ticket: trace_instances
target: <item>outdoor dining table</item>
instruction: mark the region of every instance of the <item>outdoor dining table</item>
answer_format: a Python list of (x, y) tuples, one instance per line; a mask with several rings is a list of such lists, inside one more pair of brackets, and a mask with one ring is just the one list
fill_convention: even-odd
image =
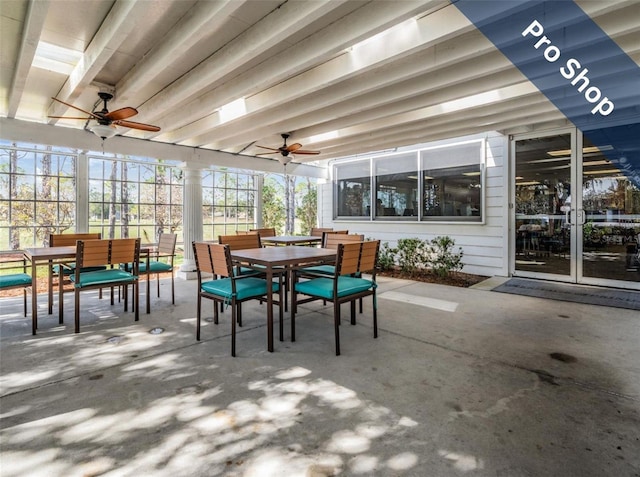
[(280, 236), (267, 237), (261, 238), (261, 242), (265, 245), (285, 245), (289, 246), (294, 245), (299, 245), (306, 244), (304, 245), (319, 244), (322, 240), (322, 236), (304, 236), (284, 235)]
[[(328, 262), (334, 262), (336, 258), (336, 250), (332, 249), (320, 248), (296, 245), (281, 247), (266, 247), (262, 248), (237, 250), (231, 251), (231, 258), (235, 261), (250, 264), (263, 266), (267, 283), (270, 283), (273, 279), (273, 272), (276, 267), (285, 267), (289, 268), (307, 263), (313, 263), (321, 261)], [(267, 327), (268, 351), (273, 353), (273, 294), (269, 287), (270, 292), (267, 295)], [(280, 325), (280, 341), (283, 341), (283, 329)], [(292, 292), (291, 305), (293, 307), (294, 294)], [(291, 282), (289, 289), (293, 290)]]
[[(32, 281), (32, 334), (35, 335), (37, 328), (37, 267), (45, 265), (49, 267), (48, 286), (48, 313), (52, 314), (52, 299), (53, 295), (52, 272), (52, 265), (59, 264), (76, 258), (76, 246), (58, 246), (56, 247), (44, 247), (26, 248), (23, 252), (24, 258), (30, 262)], [(140, 249), (140, 255), (145, 257), (147, 268), (149, 271), (149, 265), (150, 253), (153, 248), (152, 246), (142, 246)], [(149, 276), (147, 276), (146, 295), (146, 313), (150, 314), (150, 289)], [(59, 304), (59, 322), (63, 323), (62, 304)]]

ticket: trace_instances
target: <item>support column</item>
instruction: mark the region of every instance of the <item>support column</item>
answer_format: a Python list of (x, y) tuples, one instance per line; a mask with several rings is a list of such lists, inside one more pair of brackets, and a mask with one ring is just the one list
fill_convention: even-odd
[(197, 276), (196, 271), (195, 258), (193, 254), (192, 241), (201, 241), (203, 237), (202, 198), (202, 173), (201, 169), (192, 167), (183, 163), (181, 166), (184, 172), (183, 201), (183, 227), (184, 249), (184, 260), (178, 272), (177, 276), (184, 279), (196, 279)]
[(85, 233), (89, 232), (89, 202), (88, 193), (89, 189), (88, 176), (88, 163), (89, 159), (85, 151), (81, 151), (77, 156), (76, 167), (76, 216), (75, 233)]

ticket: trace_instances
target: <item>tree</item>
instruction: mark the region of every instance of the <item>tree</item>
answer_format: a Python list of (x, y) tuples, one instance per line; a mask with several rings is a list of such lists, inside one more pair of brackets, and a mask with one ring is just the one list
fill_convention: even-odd
[(262, 221), (264, 227), (273, 227), (279, 232), (283, 230), (285, 219), (285, 210), (281, 198), (284, 191), (282, 186), (272, 177), (267, 177), (264, 182), (263, 188)]
[(300, 190), (298, 195), (301, 195), (300, 206), (296, 209), (296, 214), (300, 222), (300, 230), (302, 234), (309, 234), (312, 228), (317, 225), (317, 187), (308, 177), (305, 182), (301, 182), (299, 186)]

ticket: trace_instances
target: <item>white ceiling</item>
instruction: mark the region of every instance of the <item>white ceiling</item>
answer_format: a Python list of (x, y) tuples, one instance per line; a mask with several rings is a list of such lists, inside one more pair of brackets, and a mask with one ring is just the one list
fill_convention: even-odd
[[(564, 118), (449, 1), (381, 0), (150, 0), (140, 1), (128, 0), (0, 0), (1, 81), (0, 116), (82, 129), (86, 121), (46, 119), (48, 115), (79, 115), (75, 111), (51, 100), (52, 95), (88, 111), (99, 110), (97, 91), (115, 91), (109, 110), (133, 105), (140, 113), (130, 120), (161, 126), (159, 134), (121, 128), (119, 134), (156, 141), (250, 155), (266, 151), (254, 145), (281, 146), (280, 133), (292, 133), (289, 143), (300, 142), (308, 149), (323, 151), (319, 156), (295, 155), (294, 162), (313, 161), (393, 148), (491, 130), (511, 133), (567, 124)], [(578, 4), (635, 60), (640, 63), (639, 1), (582, 1)], [(33, 65), (39, 41), (77, 51), (79, 60), (69, 73), (60, 73)], [(245, 115), (228, 120), (220, 107), (241, 98), (245, 101)]]

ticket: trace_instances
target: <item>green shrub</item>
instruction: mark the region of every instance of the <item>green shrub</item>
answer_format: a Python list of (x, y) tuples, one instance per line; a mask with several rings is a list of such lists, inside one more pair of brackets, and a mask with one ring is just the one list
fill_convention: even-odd
[(451, 272), (462, 270), (463, 266), (462, 260), (463, 254), (462, 248), (458, 246), (458, 252), (454, 252), (455, 241), (447, 236), (438, 236), (430, 241), (427, 246), (427, 261), (432, 271), (441, 277), (447, 277)]
[(378, 261), (377, 265), (379, 270), (386, 271), (392, 269), (395, 264), (395, 259), (396, 249), (390, 247), (388, 242), (381, 245), (378, 256)]
[(426, 254), (427, 250), (425, 242), (417, 238), (407, 238), (405, 239), (399, 239), (397, 243), (396, 256), (399, 265), (403, 273), (412, 274), (425, 266), (427, 256)]

